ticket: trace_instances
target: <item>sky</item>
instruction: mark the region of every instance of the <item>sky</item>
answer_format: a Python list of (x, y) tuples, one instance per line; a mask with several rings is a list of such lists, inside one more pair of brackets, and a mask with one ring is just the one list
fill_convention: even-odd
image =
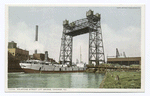
[[(114, 7), (57, 7), (30, 7), (12, 6), (8, 9), (9, 13), (9, 17), (8, 18), (9, 22), (8, 41), (12, 41), (16, 42), (18, 47), (24, 49), (28, 50), (30, 55), (33, 54), (35, 49), (37, 49), (38, 53), (43, 53), (48, 50), (49, 56), (50, 58), (54, 58), (57, 62), (59, 60), (62, 32), (63, 32), (63, 28), (62, 24), (65, 19), (69, 20), (69, 22), (75, 21), (79, 19), (86, 18), (86, 12), (90, 9), (94, 11), (94, 14), (99, 13), (101, 14), (101, 24), (103, 39), (104, 50), (105, 56), (115, 56), (116, 54), (116, 48), (118, 48), (120, 53), (121, 53), (125, 52), (127, 57), (136, 57), (141, 56), (141, 8), (139, 7), (132, 8), (130, 7), (126, 8)], [(80, 47), (81, 45), (82, 61), (88, 63), (88, 51), (89, 33), (74, 37), (73, 38), (73, 62), (76, 62), (76, 59), (80, 59)], [(38, 25), (38, 42), (35, 43), (35, 33), (36, 25)]]

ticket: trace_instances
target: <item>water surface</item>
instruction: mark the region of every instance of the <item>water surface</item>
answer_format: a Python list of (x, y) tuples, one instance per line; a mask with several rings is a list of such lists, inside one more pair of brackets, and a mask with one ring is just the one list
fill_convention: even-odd
[(104, 74), (87, 73), (58, 73), (42, 74), (34, 74), (18, 73), (8, 73), (8, 88), (99, 88), (101, 82), (104, 76)]

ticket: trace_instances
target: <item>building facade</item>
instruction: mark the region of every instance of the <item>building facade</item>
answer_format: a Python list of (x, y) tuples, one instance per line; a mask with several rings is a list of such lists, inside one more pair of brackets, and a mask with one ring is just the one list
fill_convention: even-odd
[(128, 57), (124, 58), (107, 58), (107, 63), (116, 64), (124, 65), (128, 66), (134, 64), (140, 64), (141, 66), (141, 57)]
[(15, 57), (21, 60), (27, 60), (29, 57), (29, 51), (18, 48), (8, 48), (8, 51)]
[(38, 54), (33, 54), (33, 58), (36, 60), (42, 60), (42, 62), (45, 58), (45, 54), (41, 53), (36, 53)]
[(19, 64), (21, 61), (29, 59), (29, 51), (21, 49), (22, 48), (17, 48), (17, 42), (16, 44), (13, 40), (12, 42), (9, 42), (8, 45), (8, 72), (22, 72), (23, 71), (19, 65)]
[(8, 48), (16, 48), (17, 47), (17, 43), (16, 43), (13, 41), (9, 42), (8, 43)]
[(9, 53), (10, 53), (16, 58), (20, 60), (27, 60), (29, 57), (29, 51), (21, 49), (22, 48), (17, 48), (17, 44), (13, 41), (11, 42), (9, 42), (8, 47), (8, 49)]

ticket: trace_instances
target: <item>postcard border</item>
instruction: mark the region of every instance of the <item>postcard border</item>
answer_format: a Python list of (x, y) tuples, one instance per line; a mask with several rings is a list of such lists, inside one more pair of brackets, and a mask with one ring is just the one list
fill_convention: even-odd
[[(21, 4), (6, 4), (5, 7), (5, 92), (37, 92), (59, 92), (63, 93), (70, 92), (85, 92), (89, 93), (94, 92), (112, 92), (110, 93), (119, 92), (130, 92), (128, 93), (134, 92), (136, 93), (145, 92), (145, 5), (143, 4), (27, 4), (29, 5)], [(8, 62), (7, 58), (8, 56), (7, 52), (8, 40), (8, 27), (9, 29), (8, 20), (8, 7), (10, 7), (11, 6), (23, 6), (46, 7), (141, 7), (141, 89), (110, 89), (90, 88), (7, 88), (8, 84), (7, 85), (8, 81)], [(29, 89), (33, 89), (34, 90), (29, 90)], [(42, 90), (38, 90), (39, 89), (43, 89)], [(38, 89), (36, 90), (34, 89)]]

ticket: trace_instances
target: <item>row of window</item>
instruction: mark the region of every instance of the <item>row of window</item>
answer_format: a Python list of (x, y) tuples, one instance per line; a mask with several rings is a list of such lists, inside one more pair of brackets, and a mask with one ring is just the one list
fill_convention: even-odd
[(11, 53), (14, 55), (15, 54), (15, 56), (23, 56), (28, 57), (28, 55), (22, 54), (17, 54), (19, 53), (14, 54), (16, 53)]
[(38, 62), (34, 62), (22, 61), (22, 63), (26, 63), (33, 64), (44, 64), (42, 65), (46, 64), (44, 65), (49, 65), (49, 63), (43, 63), (45, 62), (40, 63)]
[(18, 54), (17, 52), (16, 56), (23, 56), (28, 57), (28, 55), (22, 54)]

